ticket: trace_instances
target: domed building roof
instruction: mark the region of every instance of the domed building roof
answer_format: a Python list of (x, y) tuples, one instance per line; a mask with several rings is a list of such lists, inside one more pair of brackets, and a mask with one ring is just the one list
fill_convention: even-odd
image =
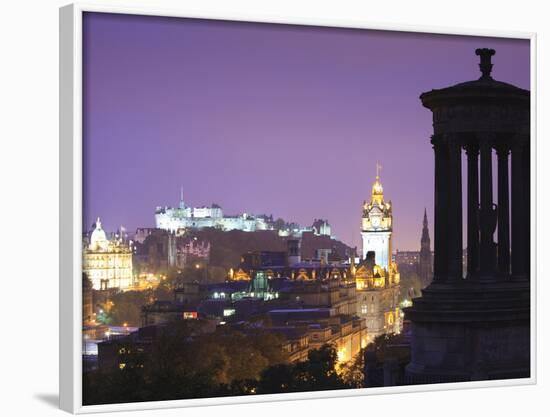
[(108, 248), (108, 242), (107, 237), (105, 232), (102, 228), (101, 222), (99, 216), (96, 222), (95, 227), (91, 235), (90, 244), (90, 248), (94, 250), (101, 249), (103, 250)]

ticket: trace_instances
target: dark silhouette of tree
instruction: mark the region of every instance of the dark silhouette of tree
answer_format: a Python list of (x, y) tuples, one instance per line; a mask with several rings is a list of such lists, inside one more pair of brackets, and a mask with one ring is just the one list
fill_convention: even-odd
[(290, 392), (311, 391), (348, 388), (349, 387), (338, 373), (337, 368), (337, 357), (336, 350), (330, 345), (325, 345), (317, 350), (313, 350), (308, 353), (308, 360), (291, 365), (285, 364), (280, 364), (266, 369), (262, 374), (258, 387), (258, 393), (275, 393)]
[(136, 327), (141, 325), (141, 310), (142, 306), (148, 303), (152, 295), (151, 291), (128, 291), (126, 292), (121, 292), (112, 296), (110, 300), (113, 304), (108, 314), (112, 324), (116, 326), (121, 326), (125, 323), (129, 326), (134, 326)]
[(197, 321), (183, 321), (174, 323), (159, 333), (152, 344), (151, 351), (140, 355), (131, 342), (118, 346), (125, 349), (125, 367), (91, 371), (83, 375), (84, 404), (97, 404), (225, 396), (324, 390), (355, 387), (343, 379), (337, 370), (337, 357), (335, 349), (329, 345), (310, 351), (306, 361), (294, 364), (283, 363), (285, 358), (267, 345), (280, 346), (278, 337), (264, 334), (260, 331), (247, 334), (235, 331), (222, 330), (213, 334), (201, 334), (201, 324)]
[(295, 366), (290, 364), (277, 364), (279, 365), (272, 366), (263, 371), (258, 386), (258, 393), (281, 393), (294, 391), (295, 386), (294, 382)]

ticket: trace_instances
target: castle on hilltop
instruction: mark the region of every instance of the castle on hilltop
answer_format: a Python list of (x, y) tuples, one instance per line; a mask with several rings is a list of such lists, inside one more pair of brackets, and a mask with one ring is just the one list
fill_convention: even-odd
[(213, 204), (208, 207), (191, 207), (186, 205), (183, 198), (183, 190), (182, 188), (178, 207), (157, 207), (155, 211), (155, 220), (156, 228), (165, 230), (176, 233), (183, 230), (190, 229), (200, 230), (206, 228), (214, 228), (226, 231), (237, 230), (248, 232), (252, 232), (264, 230), (277, 230), (280, 236), (300, 235), (304, 232), (312, 232), (317, 235), (324, 235), (331, 236), (331, 227), (327, 220), (315, 219), (311, 227), (303, 227), (295, 223), (287, 223), (281, 220), (274, 220), (272, 215), (254, 215), (246, 213), (228, 216), (224, 214), (222, 209), (218, 204)]

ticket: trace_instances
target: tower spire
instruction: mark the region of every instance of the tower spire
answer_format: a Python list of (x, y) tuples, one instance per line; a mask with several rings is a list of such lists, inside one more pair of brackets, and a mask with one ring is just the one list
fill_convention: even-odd
[(423, 222), (423, 228), (427, 229), (428, 227), (427, 211), (425, 207)]
[(421, 242), (421, 247), (426, 246), (426, 244), (429, 250), (430, 242), (427, 214), (426, 208), (425, 208), (423, 220), (423, 224)]
[(427, 211), (425, 207), (423, 222), (423, 225), (420, 244), (420, 249), (418, 269), (419, 275), (421, 279), (423, 286), (427, 286), (431, 281), (432, 279), (433, 269), (433, 262), (431, 249), (431, 245), (429, 233), (427, 214)]
[(180, 191), (180, 198), (179, 207), (182, 209), (186, 208), (185, 207), (183, 196), (183, 186), (181, 186)]
[(375, 181), (372, 187), (372, 191), (371, 202), (374, 203), (378, 204), (382, 204), (383, 200), (383, 189), (382, 185), (380, 181), (380, 177), (379, 175), (382, 167), (377, 161), (376, 166), (376, 176)]

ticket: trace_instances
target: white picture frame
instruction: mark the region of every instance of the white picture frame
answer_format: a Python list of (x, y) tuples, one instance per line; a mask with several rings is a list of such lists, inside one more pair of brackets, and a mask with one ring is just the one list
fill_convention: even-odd
[[(86, 406), (82, 406), (82, 339), (81, 335), (82, 287), (81, 273), (82, 269), (82, 44), (82, 18), (84, 12), (113, 13), (275, 23), (413, 32), (528, 39), (531, 43), (531, 188), (536, 191), (536, 161), (535, 157), (537, 145), (536, 114), (536, 33), (507, 32), (407, 25), (378, 24), (360, 21), (321, 20), (286, 16), (246, 15), (219, 15), (212, 13), (199, 14), (184, 10), (165, 10), (153, 7), (137, 8), (79, 3), (61, 7), (59, 16), (60, 22), (60, 147), (59, 151), (60, 163), (60, 283), (60, 341), (60, 406), (63, 410), (74, 413), (138, 410), (230, 404), (356, 396), (497, 386), (536, 384), (536, 267), (531, 268), (531, 378), (505, 380), (406, 386), (300, 393), (274, 394), (258, 396), (213, 398)], [(531, 193), (531, 265), (536, 265), (536, 192)]]

